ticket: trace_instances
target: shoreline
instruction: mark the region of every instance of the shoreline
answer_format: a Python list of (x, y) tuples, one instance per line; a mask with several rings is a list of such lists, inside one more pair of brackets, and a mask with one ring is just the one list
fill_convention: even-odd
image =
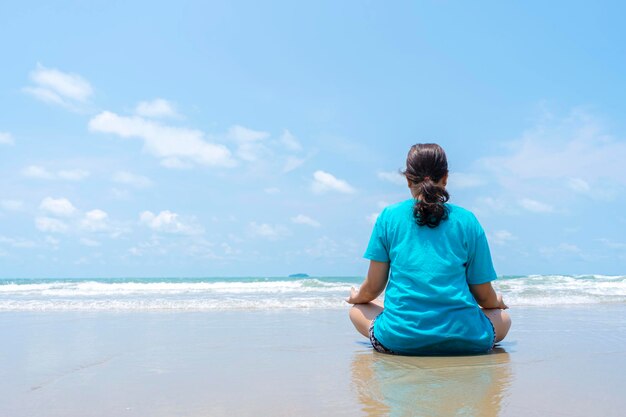
[(535, 415), (616, 416), (624, 413), (626, 384), (621, 372), (626, 368), (626, 303), (588, 306), (512, 307), (513, 324), (511, 332), (495, 353), (475, 356), (439, 357), (402, 357), (374, 353), (366, 339), (357, 334), (349, 322), (346, 309), (291, 311), (157, 312), (0, 312), (0, 326), (5, 342), (0, 348), (0, 368), (6, 376), (0, 379), (0, 414), (14, 417), (31, 416), (198, 416), (254, 415), (309, 416), (324, 414), (354, 416), (377, 415), (449, 415), (461, 409), (468, 415), (501, 416)]

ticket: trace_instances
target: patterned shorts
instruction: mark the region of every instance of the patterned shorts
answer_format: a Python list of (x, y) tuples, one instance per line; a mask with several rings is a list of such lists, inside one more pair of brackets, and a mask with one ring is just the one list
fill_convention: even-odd
[(376, 320), (380, 315), (373, 319), (369, 328), (369, 338), (372, 345), (375, 350), (380, 353), (391, 354), (395, 354), (394, 352), (382, 345), (374, 335), (374, 325)]

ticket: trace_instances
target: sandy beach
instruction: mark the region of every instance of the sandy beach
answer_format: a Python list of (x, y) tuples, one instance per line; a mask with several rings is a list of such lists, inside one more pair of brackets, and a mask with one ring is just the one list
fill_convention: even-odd
[(514, 325), (506, 341), (493, 354), (467, 357), (396, 357), (375, 353), (351, 327), (345, 310), (189, 312), (46, 312), (7, 312), (0, 314), (0, 331), (3, 336), (0, 348), (0, 415), (13, 417), (32, 416), (316, 416), (321, 414), (347, 416), (479, 416), (621, 416), (626, 408), (626, 346), (626, 304), (555, 308), (529, 307), (511, 309)]
[[(626, 417), (626, 1), (310, 1), (84, 1), (0, 1), (0, 310), (0, 417)], [(385, 352), (484, 352), (466, 356), (401, 356), (378, 353), (364, 335), (372, 328)], [(382, 317), (371, 305), (349, 314), (352, 305), (379, 300), (388, 308)], [(513, 324), (505, 339), (487, 354), (492, 342), (505, 335), (509, 322), (503, 312), (480, 309), (508, 309)]]

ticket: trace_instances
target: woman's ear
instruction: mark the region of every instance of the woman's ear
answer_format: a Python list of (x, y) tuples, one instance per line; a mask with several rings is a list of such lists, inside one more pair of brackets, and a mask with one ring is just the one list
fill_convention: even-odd
[(446, 173), (442, 179), (442, 184), (444, 188), (446, 187), (448, 179), (448, 173)]

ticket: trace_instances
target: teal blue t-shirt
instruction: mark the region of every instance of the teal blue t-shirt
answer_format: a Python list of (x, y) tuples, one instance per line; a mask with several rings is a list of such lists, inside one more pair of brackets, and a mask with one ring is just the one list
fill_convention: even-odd
[(374, 335), (385, 347), (397, 353), (410, 355), (427, 354), (458, 354), (488, 352), (492, 347), (494, 336), (493, 328), (489, 320), (482, 312), (470, 291), (468, 284), (480, 284), (495, 280), (496, 276), (485, 234), (479, 222), (472, 213), (458, 206), (446, 204), (449, 211), (448, 218), (434, 228), (417, 225), (413, 214), (414, 198), (385, 208), (377, 219), (364, 257), (371, 260), (390, 263), (389, 280), (385, 291), (384, 310), (375, 322)]

